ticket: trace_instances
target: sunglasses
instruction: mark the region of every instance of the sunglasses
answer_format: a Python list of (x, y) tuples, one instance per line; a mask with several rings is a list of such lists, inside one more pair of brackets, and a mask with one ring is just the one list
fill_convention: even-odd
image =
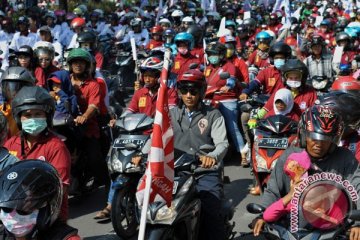
[[(15, 208), (15, 210), (19, 215), (23, 215), (23, 216), (31, 214), (33, 212), (24, 211), (20, 210), (16, 210)], [(6, 213), (10, 213), (13, 212), (14, 209), (10, 208), (2, 207), (1, 210)]]
[(181, 94), (183, 95), (187, 95), (185, 94), (189, 93), (193, 96), (197, 96), (195, 95), (199, 94), (199, 90), (195, 88), (182, 88), (180, 89), (179, 89)]
[(39, 58), (39, 62), (50, 62), (51, 59), (47, 58)]

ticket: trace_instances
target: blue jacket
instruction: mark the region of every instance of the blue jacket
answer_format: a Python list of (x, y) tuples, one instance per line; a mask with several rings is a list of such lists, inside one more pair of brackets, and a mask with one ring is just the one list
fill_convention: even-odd
[(61, 90), (57, 93), (60, 98), (60, 99), (56, 104), (56, 111), (67, 114), (71, 114), (73, 116), (77, 116), (79, 112), (78, 108), (77, 99), (75, 95), (73, 86), (72, 85), (69, 72), (65, 70), (60, 70), (50, 74), (49, 79), (53, 77), (55, 77), (61, 81)]

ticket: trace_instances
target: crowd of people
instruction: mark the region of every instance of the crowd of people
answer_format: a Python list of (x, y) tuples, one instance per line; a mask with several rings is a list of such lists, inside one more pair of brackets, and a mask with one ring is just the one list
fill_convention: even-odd
[[(253, 164), (250, 153), (253, 139), (250, 129), (256, 128), (256, 121), (273, 115), (284, 115), (299, 123), (298, 146), (287, 149), (277, 162), (263, 195), (263, 207), (271, 206), (264, 218), (258, 217), (254, 223), (254, 234), (258, 235), (266, 222), (278, 221), (289, 207), (291, 195), (301, 180), (293, 181), (284, 173), (284, 165), (289, 155), (305, 151), (315, 168), (308, 171), (310, 175), (320, 170), (337, 173), (350, 181), (360, 194), (360, 188), (358, 163), (360, 159), (360, 69), (360, 11), (352, 1), (293, 1), (287, 6), (278, 1), (214, 1), (208, 4), (183, 0), (171, 5), (169, 1), (160, 7), (141, 2), (131, 5), (117, 2), (115, 11), (109, 14), (101, 9), (89, 9), (84, 3), (69, 11), (47, 9), (42, 6), (17, 10), (18, 18), (12, 20), (13, 9), (0, 11), (0, 44), (2, 101), (0, 119), (1, 141), (0, 166), (3, 171), (0, 177), (0, 219), (3, 224), (0, 234), (0, 239), (79, 239), (76, 229), (67, 225), (69, 194), (76, 194), (77, 187), (85, 183), (79, 176), (84, 172), (94, 177), (94, 186), (106, 185), (109, 189), (108, 201), (105, 208), (96, 214), (95, 219), (110, 218), (113, 190), (105, 159), (110, 146), (110, 139), (103, 130), (104, 125), (114, 127), (117, 116), (113, 112), (109, 102), (108, 80), (101, 73), (114, 62), (113, 56), (106, 55), (99, 41), (106, 36), (113, 49), (134, 39), (137, 50), (146, 51), (150, 56), (136, 62), (141, 74), (135, 83), (134, 94), (124, 114), (143, 113), (154, 118), (160, 77), (164, 64), (163, 53), (167, 47), (172, 54), (167, 84), (168, 100), (174, 132), (175, 148), (194, 155), (202, 144), (214, 144), (216, 149), (199, 159), (203, 167), (223, 166), (223, 161), (230, 144), (233, 149), (232, 157), (239, 158), (239, 163), (245, 168)], [(198, 180), (197, 187), (202, 204), (200, 239), (224, 239), (225, 234), (221, 217), (221, 206), (223, 187), (219, 172), (211, 172)], [(268, 102), (250, 119), (250, 113), (240, 111), (239, 102), (245, 102), (258, 93), (268, 95)], [(53, 118), (61, 113), (74, 121), (71, 131), (53, 127)], [(360, 227), (351, 227), (350, 240), (360, 239)], [(86, 162), (80, 167), (76, 164), (81, 161), (79, 152), (86, 152)], [(260, 188), (255, 185), (249, 193), (260, 196)], [(140, 164), (141, 156), (132, 159), (134, 164)], [(211, 106), (205, 105), (205, 99), (211, 99)]]

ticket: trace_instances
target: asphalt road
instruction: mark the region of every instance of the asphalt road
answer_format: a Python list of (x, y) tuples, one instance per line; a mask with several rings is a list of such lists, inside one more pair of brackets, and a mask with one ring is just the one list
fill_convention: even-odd
[[(93, 219), (97, 211), (98, 211), (105, 207), (106, 200), (105, 191), (102, 187), (80, 200), (70, 199), (70, 217), (69, 224), (79, 229), (80, 236), (85, 240), (93, 240), (97, 239), (104, 240), (118, 240), (120, 239), (114, 232), (110, 221), (100, 222)], [(252, 177), (249, 168), (244, 169), (239, 165), (240, 161), (238, 157), (228, 157), (232, 159), (226, 163), (225, 170), (225, 175), (229, 177), (231, 183), (225, 184), (225, 191), (226, 197), (232, 199), (234, 206), (236, 206), (235, 214), (233, 220), (236, 224), (234, 229), (236, 233), (235, 239), (240, 240), (239, 232), (247, 232), (250, 230), (247, 226), (255, 216), (246, 212), (246, 204), (253, 202), (259, 202), (260, 197), (251, 195), (248, 193), (248, 189), (252, 184)], [(138, 239), (135, 236), (134, 239)]]

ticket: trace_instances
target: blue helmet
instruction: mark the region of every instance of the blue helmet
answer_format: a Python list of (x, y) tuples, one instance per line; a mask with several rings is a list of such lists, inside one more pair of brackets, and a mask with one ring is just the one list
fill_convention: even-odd
[(348, 34), (351, 38), (358, 38), (360, 35), (360, 28), (358, 27), (346, 27), (344, 30), (344, 32)]
[(268, 43), (269, 45), (270, 41), (271, 43), (272, 37), (269, 33), (265, 31), (263, 31), (259, 32), (256, 36), (256, 41), (259, 43)]
[(236, 29), (236, 23), (232, 20), (226, 20), (225, 25), (225, 27), (234, 27), (232, 28)]
[(192, 35), (192, 34), (185, 32), (181, 32), (176, 35), (174, 41), (176, 45), (179, 42), (187, 42), (188, 44), (189, 50), (191, 50), (193, 48), (194, 44), (194, 39)]
[(320, 26), (324, 25), (323, 26), (326, 25), (324, 26), (330, 27), (331, 25), (331, 23), (329, 19), (325, 19), (320, 22)]

